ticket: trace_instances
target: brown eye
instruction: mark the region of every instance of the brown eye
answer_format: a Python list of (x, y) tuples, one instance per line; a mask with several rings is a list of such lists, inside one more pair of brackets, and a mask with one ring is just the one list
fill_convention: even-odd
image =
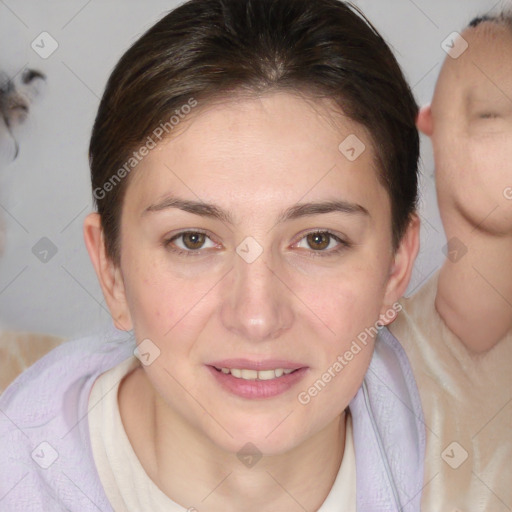
[(163, 241), (163, 245), (167, 250), (180, 255), (204, 255), (206, 250), (215, 248), (215, 244), (207, 234), (200, 231), (186, 231), (178, 234), (169, 239)]
[(196, 250), (201, 248), (205, 244), (206, 235), (202, 233), (191, 232), (189, 233), (184, 233), (182, 236), (183, 242), (186, 248), (192, 250)]
[(306, 249), (305, 254), (312, 257), (333, 257), (339, 255), (352, 247), (352, 243), (337, 236), (329, 231), (315, 231), (304, 235), (297, 246), (302, 249)]
[(331, 236), (327, 233), (310, 233), (307, 237), (308, 244), (312, 249), (317, 250), (323, 250), (328, 247), (330, 242)]

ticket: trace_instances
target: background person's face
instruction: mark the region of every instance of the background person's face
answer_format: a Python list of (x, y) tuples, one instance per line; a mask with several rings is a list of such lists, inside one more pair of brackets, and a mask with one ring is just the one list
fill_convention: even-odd
[[(254, 100), (240, 100), (212, 106), (201, 112), (181, 134), (150, 153), (138, 167), (125, 196), (121, 227), (121, 267), (129, 312), (137, 341), (149, 339), (160, 349), (160, 356), (145, 369), (148, 378), (175, 417), (186, 421), (217, 445), (234, 452), (250, 440), (264, 453), (278, 453), (290, 449), (333, 423), (359, 389), (372, 355), (372, 341), (307, 405), (301, 405), (296, 397), (313, 383), (350, 348), (352, 341), (391, 307), (388, 280), (393, 264), (390, 203), (388, 195), (377, 179), (371, 142), (360, 126), (341, 116), (336, 127), (307, 102), (295, 96), (281, 93)], [(279, 377), (255, 385), (215, 370), (212, 365), (222, 360), (242, 358), (252, 361), (280, 360), (269, 365), (275, 368), (286, 367), (286, 362), (301, 370), (298, 376)], [(170, 207), (147, 208), (164, 203), (171, 195), (187, 201), (210, 203), (231, 214), (231, 223)], [(343, 200), (351, 211), (309, 215), (279, 222), (279, 214), (300, 204)], [(352, 162), (339, 149), (340, 143), (355, 133), (367, 149)], [(329, 230), (334, 236), (314, 237), (307, 234)], [(266, 398), (247, 398), (251, 392), (272, 394)], [(245, 363), (224, 363), (231, 368), (248, 367)], [(281, 386), (279, 379), (288, 379), (290, 386)], [(198, 232), (202, 234), (179, 236), (183, 232)]]
[(512, 226), (512, 35), (510, 28), (485, 21), (476, 28), (467, 30), (463, 34), (469, 45), (465, 53), (456, 60), (447, 57), (438, 81), (432, 105), (433, 127), (432, 137), (436, 164), (436, 185), (441, 213), (446, 212), (446, 221), (450, 220), (453, 206), (474, 224), (479, 225), (485, 220), (487, 228), (498, 231), (510, 230)]

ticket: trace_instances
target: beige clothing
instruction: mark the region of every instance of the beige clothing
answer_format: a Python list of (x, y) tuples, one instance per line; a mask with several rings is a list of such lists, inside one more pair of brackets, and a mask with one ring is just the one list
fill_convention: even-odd
[(472, 357), (458, 338), (449, 330), (436, 311), (434, 304), (439, 272), (411, 298), (402, 300), (403, 310), (389, 328), (403, 346), (410, 360), (420, 393), (427, 429), (427, 440), (422, 512), (503, 512), (512, 510), (512, 335), (510, 334), (486, 354)]
[(0, 331), (0, 393), (2, 393), (7, 387), (20, 373), (33, 364), (51, 350), (66, 340), (62, 338), (43, 334), (27, 332), (7, 331)]
[[(142, 511), (161, 512), (184, 512), (205, 509), (200, 499), (186, 508), (177, 504), (161, 491), (145, 472), (130, 443), (121, 420), (118, 403), (118, 388), (122, 378), (139, 364), (137, 359), (133, 357), (104, 373), (95, 382), (89, 398), (89, 413), (88, 418), (93, 455), (100, 479), (107, 497), (115, 512), (138, 512)], [(351, 417), (347, 414), (345, 451), (337, 477), (329, 494), (318, 512), (356, 512), (356, 470)]]

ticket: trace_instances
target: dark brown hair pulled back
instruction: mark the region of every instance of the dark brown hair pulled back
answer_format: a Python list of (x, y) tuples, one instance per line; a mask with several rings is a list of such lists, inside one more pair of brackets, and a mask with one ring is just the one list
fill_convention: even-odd
[(416, 206), (419, 139), (415, 124), (418, 107), (397, 63), (387, 44), (365, 18), (354, 7), (337, 0), (190, 0), (166, 15), (133, 44), (118, 62), (109, 79), (94, 123), (89, 151), (93, 193), (104, 231), (107, 252), (116, 264), (120, 262), (119, 229), (124, 193), (129, 182), (128, 173), (137, 166), (132, 153), (155, 137), (159, 126), (171, 127), (169, 121), (173, 116), (177, 119), (193, 101), (203, 105), (214, 98), (228, 98), (239, 92), (259, 94), (275, 90), (285, 90), (305, 93), (317, 98), (329, 98), (348, 116), (365, 127), (373, 139), (379, 164), (381, 181), (389, 193), (392, 206), (393, 241), (396, 248)]

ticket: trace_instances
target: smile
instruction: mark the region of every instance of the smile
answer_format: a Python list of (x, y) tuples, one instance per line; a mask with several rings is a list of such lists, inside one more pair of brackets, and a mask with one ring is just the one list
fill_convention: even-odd
[(263, 381), (275, 379), (294, 372), (297, 370), (291, 369), (285, 369), (281, 368), (265, 370), (261, 370), (259, 371), (250, 369), (222, 368), (215, 368), (216, 370), (221, 372), (225, 374), (230, 374), (234, 377), (239, 379), (250, 380), (258, 380)]
[[(251, 362), (247, 360), (233, 360), (228, 363), (228, 361), (218, 362), (213, 365), (205, 365), (213, 379), (225, 392), (246, 399), (266, 399), (278, 396), (292, 389), (309, 373), (309, 367), (302, 367), (298, 364), (283, 361), (265, 362)], [(262, 366), (262, 369), (253, 368)], [(248, 369), (247, 366), (254, 366)]]

